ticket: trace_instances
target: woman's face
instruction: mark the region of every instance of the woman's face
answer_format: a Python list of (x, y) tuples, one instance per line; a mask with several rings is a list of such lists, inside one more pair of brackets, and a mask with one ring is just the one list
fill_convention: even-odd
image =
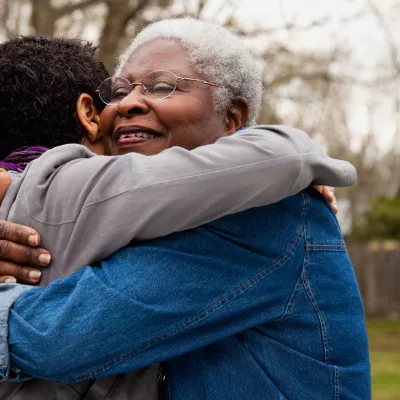
[[(152, 99), (143, 94), (140, 86), (136, 86), (129, 95), (123, 98), (118, 105), (107, 106), (101, 114), (101, 129), (105, 138), (106, 150), (108, 154), (116, 155), (135, 152), (147, 155), (157, 154), (163, 150), (173, 146), (179, 146), (190, 150), (199, 146), (212, 143), (226, 134), (226, 113), (215, 113), (210, 86), (201, 83), (188, 81), (179, 81), (175, 92), (170, 97), (163, 99)], [(131, 82), (140, 82), (143, 77), (153, 71), (160, 70), (170, 70), (178, 76), (202, 79), (192, 68), (182, 47), (174, 40), (157, 39), (141, 46), (133, 52), (120, 74)], [(140, 137), (142, 132), (147, 133), (156, 133), (155, 138)]]

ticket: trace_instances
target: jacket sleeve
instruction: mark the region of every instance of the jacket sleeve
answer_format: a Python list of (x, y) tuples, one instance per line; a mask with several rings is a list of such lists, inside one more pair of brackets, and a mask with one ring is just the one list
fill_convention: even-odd
[(70, 145), (49, 151), (30, 167), (21, 188), (24, 198), (24, 210), (30, 221), (20, 219), (14, 222), (29, 224), (41, 233), (44, 246), (53, 254), (54, 268), (60, 265), (69, 267), (62, 272), (64, 277), (81, 267), (106, 258), (135, 239), (149, 239), (198, 226), (226, 215), (275, 202), (299, 192), (313, 183), (334, 186), (347, 186), (354, 183), (356, 176), (354, 167), (347, 162), (329, 158), (304, 132), (292, 128), (279, 126), (258, 126), (218, 140), (215, 144), (204, 146), (191, 151), (175, 147), (154, 156), (143, 156), (139, 154), (129, 154), (118, 157), (94, 157), (82, 146)]
[[(5, 369), (9, 374), (2, 372), (5, 378), (18, 378), (35, 377), (69, 383), (118, 374), (175, 357), (206, 346), (266, 322), (279, 319), (284, 311), (303, 266), (305, 242), (301, 239), (301, 224), (296, 223), (282, 235), (286, 241), (279, 250), (275, 249), (269, 256), (243, 266), (241, 258), (226, 260), (226, 254), (212, 246), (199, 248), (199, 252), (186, 251), (182, 241), (172, 238), (164, 242), (163, 238), (119, 251), (99, 268), (86, 267), (65, 279), (55, 281), (47, 287), (33, 288), (16, 299), (9, 315), (10, 368)], [(194, 231), (182, 232), (183, 241), (199, 239)], [(6, 303), (3, 298), (7, 294), (0, 292), (0, 305)]]

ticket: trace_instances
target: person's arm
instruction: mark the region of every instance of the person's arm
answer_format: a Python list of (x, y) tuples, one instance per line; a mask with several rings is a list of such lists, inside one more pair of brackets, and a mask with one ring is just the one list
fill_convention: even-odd
[(29, 167), (20, 190), (23, 194), (23, 210), (14, 207), (17, 218), (14, 222), (29, 224), (41, 233), (43, 246), (53, 254), (54, 267), (60, 266), (64, 276), (87, 264), (104, 259), (117, 250), (124, 247), (133, 239), (148, 239), (191, 228), (239, 211), (272, 203), (299, 192), (313, 183), (335, 186), (347, 186), (354, 183), (356, 176), (354, 168), (348, 162), (331, 159), (322, 152), (318, 144), (310, 139), (304, 132), (288, 127), (269, 126), (247, 129), (235, 135), (218, 140), (216, 144), (200, 147), (191, 151), (176, 147), (155, 156), (144, 156), (137, 154), (129, 154), (118, 157), (93, 157), (83, 146), (69, 145), (72, 153), (64, 152), (66, 147), (50, 150)]
[[(213, 260), (197, 258), (194, 269), (192, 256), (181, 257), (181, 250), (161, 241), (144, 246), (124, 249), (102, 264), (102, 268), (85, 268), (65, 279), (54, 282), (46, 288), (34, 288), (22, 294), (12, 307), (9, 320), (9, 340), (12, 366), (11, 375), (7, 374), (8, 368), (3, 368), (2, 374), (8, 378), (20, 378), (27, 375), (67, 383), (120, 373), (174, 357), (209, 344), (267, 321), (279, 318), (284, 311), (303, 264), (304, 243), (301, 239), (302, 232), (300, 223), (298, 228), (287, 233), (287, 241), (280, 252), (243, 267), (240, 259), (226, 262), (225, 255), (212, 250)], [(165, 256), (151, 257), (154, 246), (164, 249)], [(182, 262), (168, 262), (169, 252), (179, 252), (173, 259)]]
[[(34, 284), (40, 280), (41, 271), (31, 266), (43, 267), (49, 265), (51, 258), (49, 253), (45, 250), (37, 247), (40, 242), (40, 234), (30, 227), (16, 224), (6, 221), (0, 221), (0, 283), (13, 283), (18, 282)], [(337, 214), (338, 208), (334, 192), (334, 188), (326, 186), (315, 186), (330, 204), (335, 213)], [(0, 192), (2, 188), (4, 194), (0, 193), (0, 206), (11, 181), (8, 175), (0, 173)], [(46, 260), (42, 256), (47, 256)], [(28, 267), (26, 264), (32, 264)]]

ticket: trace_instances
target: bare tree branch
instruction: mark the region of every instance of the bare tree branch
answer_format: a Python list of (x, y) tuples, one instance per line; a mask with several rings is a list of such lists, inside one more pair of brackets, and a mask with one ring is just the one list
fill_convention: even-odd
[(207, 4), (207, 0), (199, 0), (199, 2), (197, 8), (197, 13), (196, 13), (199, 18), (202, 13)]
[(145, 9), (148, 4), (148, 0), (138, 0), (137, 4), (136, 5), (131, 11), (127, 13), (125, 19), (124, 18), (125, 25), (131, 20), (137, 18), (139, 14), (140, 13)]
[[(241, 28), (236, 28), (235, 31), (238, 35), (242, 35), (248, 37), (256, 37), (261, 35), (265, 35), (277, 33), (282, 31), (301, 32), (310, 30), (317, 27), (322, 27), (333, 21), (332, 17), (325, 17), (320, 19), (312, 21), (311, 23), (302, 26), (295, 23), (290, 22), (280, 27), (270, 28), (262, 28), (254, 30), (249, 32), (244, 30)], [(342, 24), (351, 22), (363, 15), (360, 11), (359, 13), (352, 15), (352, 16), (340, 19), (338, 22)]]
[(393, 66), (396, 70), (399, 75), (400, 73), (400, 66), (399, 53), (392, 33), (382, 14), (379, 10), (373, 3), (371, 0), (368, 0), (368, 5), (371, 10), (379, 22), (384, 33), (386, 38), (390, 53)]
[(10, 10), (10, 0), (3, 0), (2, 3), (0, 18), (0, 21), (5, 31), (6, 36), (9, 38), (15, 36), (15, 32), (14, 32), (9, 28), (8, 21)]
[(104, 0), (86, 0), (78, 3), (70, 4), (66, 4), (65, 6), (58, 8), (55, 9), (56, 16), (57, 19), (65, 15), (72, 14), (74, 11), (79, 10), (83, 10), (86, 8), (99, 4), (104, 3)]
[(374, 88), (382, 85), (383, 84), (393, 83), (398, 78), (397, 75), (393, 75), (378, 77), (372, 80), (362, 80), (352, 76), (345, 76), (333, 75), (326, 71), (319, 71), (311, 72), (295, 71), (295, 72), (282, 75), (275, 77), (272, 81), (264, 83), (265, 90), (276, 86), (280, 86), (286, 84), (295, 79), (301, 79), (305, 81), (315, 81), (320, 80), (333, 83), (350, 85), (354, 85)]
[[(397, 46), (393, 35), (385, 19), (380, 11), (371, 0), (368, 0), (369, 7), (375, 16), (378, 21), (385, 36), (390, 55), (392, 66), (397, 74), (398, 78), (400, 75), (400, 65), (399, 50)], [(397, 94), (395, 98), (395, 105), (396, 125), (395, 140), (394, 144), (397, 149), (399, 147), (400, 127), (400, 93), (397, 87)]]
[(148, 6), (148, 0), (138, 0), (135, 6), (129, 8), (129, 0), (107, 0), (106, 2), (108, 9), (108, 14), (100, 37), (99, 56), (102, 59), (108, 70), (112, 70), (115, 64), (116, 44), (125, 34), (128, 23), (132, 20), (138, 19), (139, 14)]

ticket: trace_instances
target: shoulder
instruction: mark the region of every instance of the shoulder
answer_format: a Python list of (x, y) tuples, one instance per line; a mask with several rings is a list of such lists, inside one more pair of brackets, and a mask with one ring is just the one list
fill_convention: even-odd
[[(83, 167), (81, 174), (74, 171), (69, 174), (64, 174), (63, 170), (69, 170), (72, 165), (82, 160), (96, 159), (95, 154), (91, 152), (83, 146), (75, 144), (60, 146), (49, 150), (36, 160), (29, 164), (20, 179), (18, 192), (15, 200), (14, 209), (33, 218), (46, 222), (51, 215), (58, 218), (55, 220), (68, 221), (74, 218), (76, 213), (74, 205), (77, 201), (78, 196), (82, 187), (86, 181)], [(66, 209), (61, 213), (64, 204)]]
[(47, 151), (40, 157), (29, 165), (29, 174), (31, 174), (33, 170), (36, 172), (51, 169), (58, 168), (67, 163), (74, 160), (78, 159), (87, 158), (91, 158), (96, 155), (90, 151), (86, 147), (76, 144), (66, 144), (68, 145), (59, 146)]

